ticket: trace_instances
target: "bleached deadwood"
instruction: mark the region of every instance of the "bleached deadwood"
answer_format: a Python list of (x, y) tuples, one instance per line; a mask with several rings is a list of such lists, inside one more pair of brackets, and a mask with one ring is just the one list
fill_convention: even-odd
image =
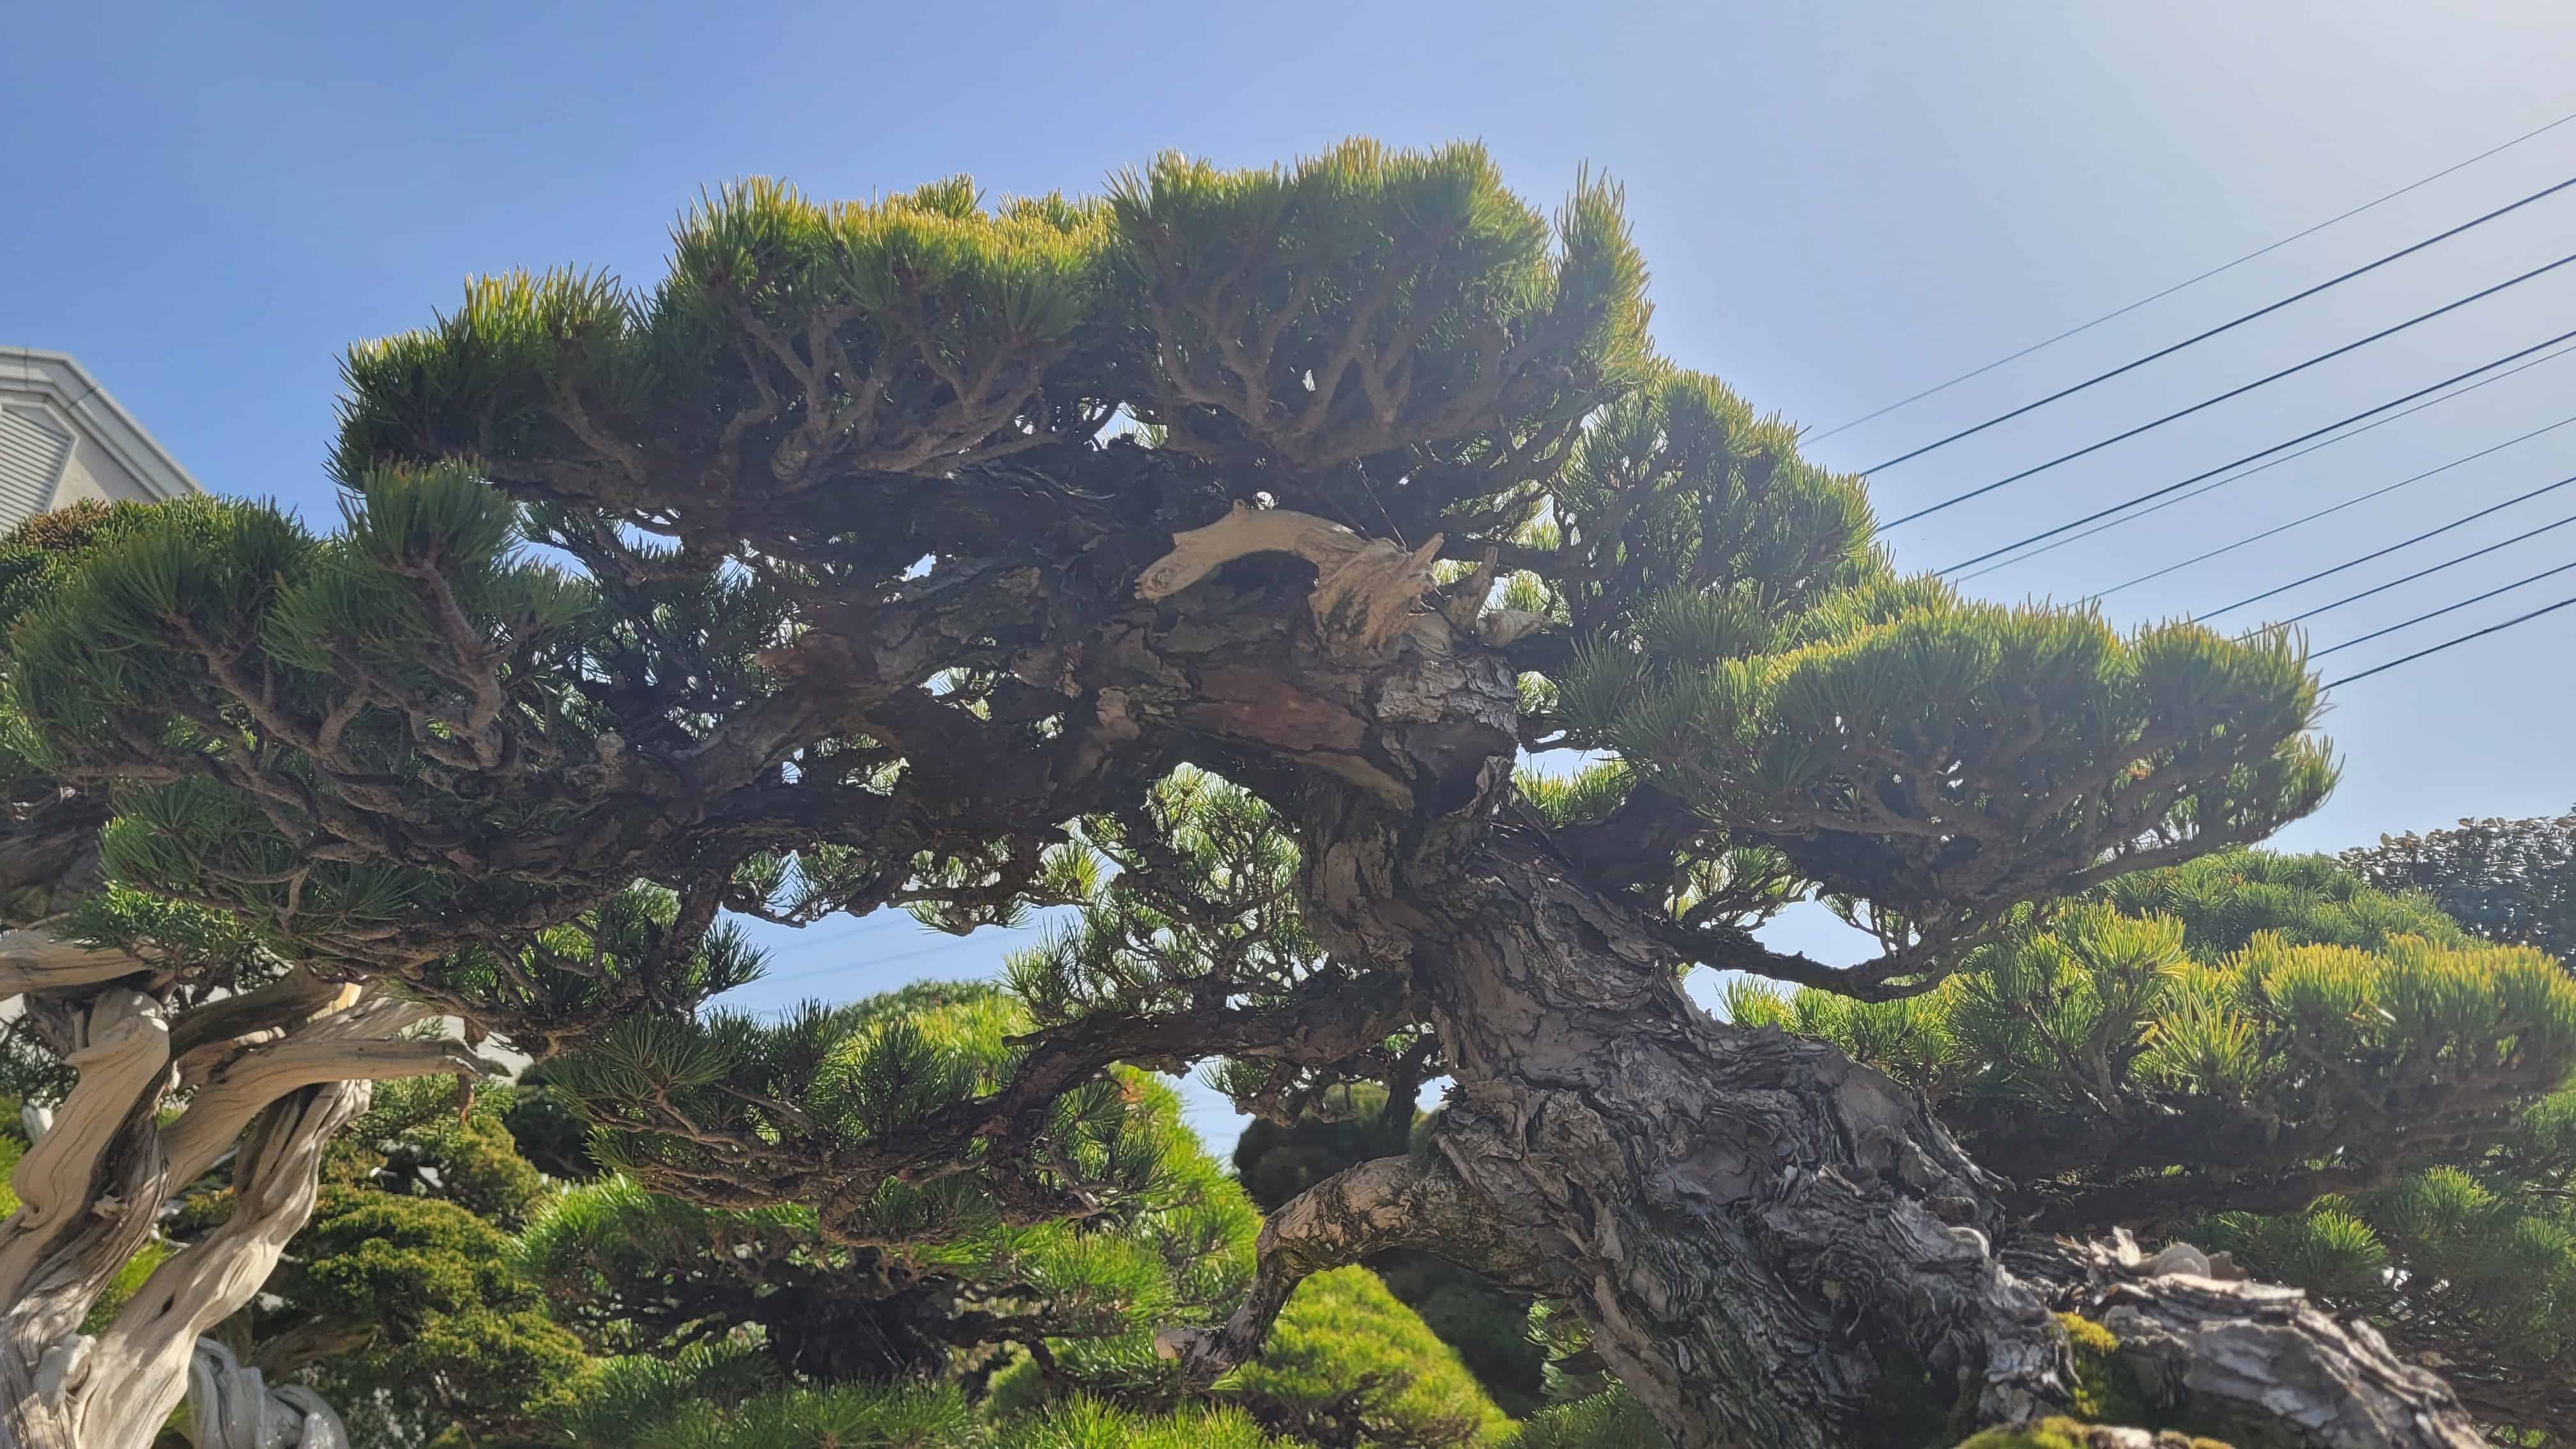
[(10, 1180), (20, 1208), (0, 1225), (0, 1303), (19, 1297), (63, 1229), (96, 1212), (116, 1210), (96, 1197), (99, 1163), (132, 1120), (138, 1100), (157, 1097), (169, 1078), (169, 1029), (166, 1008), (152, 998), (127, 990), (104, 992), (84, 1015), (85, 1042), (65, 1060), (80, 1077), (56, 1112), (49, 1130), (22, 1156)]
[(184, 1184), (212, 1167), (259, 1111), (292, 1090), (338, 1080), (377, 1081), (446, 1073), (489, 1075), (500, 1070), (455, 1040), (403, 1040), (400, 1033), (436, 1014), (428, 1008), (392, 997), (371, 996), (346, 1009), (330, 1012), (273, 1044), (251, 1048), (208, 1072), (185, 1114), (166, 1134), (166, 1149), (174, 1178)]
[[(114, 988), (52, 1004), (82, 1044), (67, 1057), (79, 1079), (21, 1162), (14, 1180), (23, 1201), (0, 1235), (0, 1449), (144, 1449), (188, 1390), (201, 1334), (250, 1301), (313, 1209), (322, 1154), (333, 1135), (364, 1108), (374, 1079), (498, 1070), (455, 1041), (410, 1039), (408, 1030), (435, 1013), (414, 1003), (335, 989), (317, 1013), (307, 992), (235, 1018), (249, 1033), (209, 1058), (186, 1110), (164, 1131), (155, 1116), (177, 1081), (168, 1008), (143, 992)], [(206, 1237), (167, 1257), (95, 1340), (76, 1331), (107, 1280), (147, 1242), (159, 1207), (238, 1146), (232, 1214)], [(255, 1441), (343, 1449), (345, 1439), (326, 1407), (269, 1394), (269, 1428), (299, 1427), (305, 1438)], [(247, 1409), (219, 1407), (214, 1423), (238, 1422)]]
[(242, 1145), (235, 1172), (235, 1202), (232, 1214), (206, 1237), (159, 1264), (86, 1355), (86, 1377), (65, 1387), (85, 1401), (80, 1427), (82, 1449), (120, 1449), (147, 1444), (187, 1390), (201, 1335), (246, 1303), (270, 1275), (287, 1243), (309, 1220), (316, 1198), (321, 1157), (331, 1137), (367, 1106), (371, 1085), (360, 1080), (301, 1087), (268, 1105)]
[(320, 1395), (304, 1385), (268, 1386), (260, 1369), (244, 1366), (227, 1346), (213, 1339), (199, 1339), (190, 1364), (188, 1395), (188, 1436), (195, 1449), (349, 1449), (350, 1441), (345, 1425)]
[(61, 990), (100, 983), (152, 969), (152, 963), (126, 951), (92, 947), (65, 940), (43, 929), (13, 929), (0, 932), (0, 998), (41, 990)]
[(1136, 585), (1139, 597), (1156, 601), (1180, 592), (1226, 563), (1264, 553), (1288, 553), (1315, 565), (1318, 577), (1309, 597), (1309, 608), (1326, 647), (1342, 657), (1365, 659), (1381, 654), (1392, 640), (1425, 613), (1420, 604), (1433, 582), (1433, 562), (1443, 541), (1437, 534), (1413, 552), (1315, 516), (1286, 510), (1252, 508), (1238, 501), (1224, 519), (1201, 528), (1175, 533), (1173, 550), (1146, 570)]

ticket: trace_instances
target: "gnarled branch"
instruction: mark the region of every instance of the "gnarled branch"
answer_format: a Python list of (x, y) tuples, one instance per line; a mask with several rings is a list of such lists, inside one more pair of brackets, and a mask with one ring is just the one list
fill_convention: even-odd
[(1304, 1278), (1394, 1248), (1424, 1249), (1504, 1280), (1536, 1279), (1542, 1261), (1484, 1209), (1446, 1163), (1432, 1157), (1388, 1157), (1365, 1162), (1316, 1184), (1269, 1215), (1257, 1239), (1257, 1276), (1245, 1298), (1225, 1324), (1215, 1329), (1172, 1328), (1156, 1335), (1157, 1355), (1178, 1361), (1193, 1382), (1205, 1383), (1256, 1355), (1271, 1325)]
[(1443, 539), (1437, 535), (1413, 552), (1312, 515), (1279, 509), (1256, 509), (1238, 501), (1226, 517), (1208, 526), (1175, 533), (1173, 550), (1146, 570), (1136, 585), (1139, 597), (1158, 601), (1177, 593), (1224, 564), (1260, 553), (1289, 553), (1314, 564), (1319, 574), (1308, 605), (1320, 636), (1335, 654), (1352, 659), (1375, 658), (1424, 612), (1419, 606), (1434, 577), (1432, 567)]

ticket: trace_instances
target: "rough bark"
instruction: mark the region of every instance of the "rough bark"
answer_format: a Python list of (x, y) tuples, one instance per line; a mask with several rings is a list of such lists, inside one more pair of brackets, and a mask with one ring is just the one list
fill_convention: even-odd
[(2339, 1323), (2312, 1306), (2298, 1290), (2247, 1281), (2224, 1259), (2178, 1243), (2147, 1257), (2124, 1231), (2107, 1244), (2055, 1240), (2015, 1245), (2006, 1255), (2014, 1269), (2049, 1295), (2052, 1307), (2098, 1321), (2118, 1338), (2118, 1361), (2157, 1404), (2217, 1431), (2237, 1426), (2331, 1449), (2370, 1449), (2420, 1445), (2472, 1449), (2487, 1442), (2467, 1421), (2456, 1396), (2437, 1375), (2400, 1359), (2368, 1323)]
[[(1314, 607), (1315, 638), (1259, 641), (1223, 634), (1211, 621), (1263, 616), (1208, 583), (1196, 617), (1136, 642), (1154, 664), (1123, 695), (1142, 714), (1164, 709), (1199, 741), (1191, 753), (1249, 783), (1290, 820), (1303, 850), (1308, 922), (1337, 956), (1401, 972), (1458, 1085), (1430, 1140), (1441, 1164), (1436, 1193), (1420, 1169), (1368, 1164), (1280, 1211), (1263, 1237), (1261, 1285), (1237, 1322), (1164, 1345), (1204, 1373), (1240, 1359), (1297, 1276), (1398, 1242), (1431, 1248), (1505, 1282), (1572, 1301), (1593, 1329), (1595, 1346), (1682, 1449), (1753, 1445), (1824, 1449), (1868, 1443), (1867, 1398), (1888, 1363), (1910, 1359), (1953, 1384), (1968, 1423), (2018, 1423), (2070, 1402), (2068, 1348), (2041, 1296), (1997, 1259), (2001, 1194), (1909, 1093), (1823, 1044), (1712, 1021), (1679, 988), (1680, 960), (1639, 895), (1607, 887), (1509, 814), (1518, 700), (1510, 664), (1442, 610), (1411, 609), (1401, 630), (1381, 633), (1385, 610)], [(2260, 1365), (2240, 1353), (2228, 1368), (2247, 1385), (2244, 1410), (2286, 1441), (2326, 1449), (2447, 1449), (2467, 1441), (2468, 1418), (2439, 1382), (2407, 1380), (2415, 1415), (2374, 1439), (2335, 1435), (2312, 1408), (2348, 1383), (2311, 1372), (2329, 1361), (2373, 1374), (2394, 1363), (2363, 1329), (2347, 1334), (2289, 1296), (2246, 1305), (2305, 1394), (2266, 1391)], [(1308, 553), (1306, 532), (1250, 529), (1240, 515), (1183, 539), (1181, 583), (1208, 576), (1230, 547)], [(2188, 1379), (2244, 1336), (2206, 1330), (2216, 1306), (2156, 1339)], [(1149, 570), (1149, 598), (1181, 586)]]

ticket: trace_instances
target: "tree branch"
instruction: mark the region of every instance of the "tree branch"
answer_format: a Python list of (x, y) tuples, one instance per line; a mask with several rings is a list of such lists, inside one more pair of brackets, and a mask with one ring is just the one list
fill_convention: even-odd
[(1258, 1267), (1252, 1288), (1225, 1324), (1215, 1329), (1174, 1328), (1156, 1335), (1157, 1356), (1178, 1361), (1189, 1380), (1202, 1385), (1256, 1355), (1273, 1321), (1304, 1278), (1396, 1247), (1432, 1251), (1477, 1271), (1511, 1281), (1536, 1280), (1543, 1260), (1526, 1244), (1516, 1241), (1441, 1160), (1417, 1156), (1377, 1158), (1330, 1177), (1282, 1205), (1266, 1219), (1256, 1244)]
[(162, 1262), (99, 1337), (86, 1360), (83, 1441), (113, 1446), (147, 1442), (187, 1390), (192, 1362), (202, 1353), (201, 1335), (240, 1308), (264, 1283), (290, 1240), (308, 1221), (316, 1199), (321, 1156), (331, 1138), (366, 1107), (371, 1090), (365, 1082), (337, 1081), (301, 1091), (267, 1109), (239, 1153), (232, 1215), (203, 1239)]

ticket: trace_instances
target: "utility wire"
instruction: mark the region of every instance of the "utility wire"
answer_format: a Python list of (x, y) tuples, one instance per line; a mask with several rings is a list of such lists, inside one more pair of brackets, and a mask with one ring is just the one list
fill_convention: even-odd
[(2535, 582), (2576, 568), (2576, 560), (2555, 567), (2401, 622), (2311, 653), (2311, 661), (2419, 624)]
[(2321, 354), (2058, 457), (1904, 515), (1882, 526), (1881, 532), (1944, 510), (2153, 430), (2381, 340), (2576, 261), (2576, 252), (2557, 260)]
[(2518, 543), (2576, 522), (2575, 514), (2459, 556), (2316, 607), (2296, 615), (2248, 630), (2237, 637), (2240, 642), (2270, 629), (2282, 627), (2302, 621), (2501, 550)]
[[(2487, 507), (2372, 552), (2195, 616), (2203, 622), (2386, 556), (2528, 500), (2576, 483), (2576, 474)], [(2567, 519), (2543, 527), (2379, 587), (2391, 587), (2570, 522), (2576, 522), (2576, 514)], [(2294, 622), (2378, 591), (2373, 589), (2277, 623)]]
[(1904, 453), (1861, 472), (1874, 474), (1974, 435), (2220, 335), (2475, 228), (2575, 185), (2575, 176), (2540, 191), (2313, 286), (2153, 352)]
[(2576, 604), (2576, 596), (2566, 599), (2505, 621), (2443, 642), (2359, 672), (2327, 682), (2321, 688), (2330, 689), (2358, 681), (2456, 646), (2518, 625)]
[(2376, 498), (2576, 422), (2576, 413), (2553, 423), (2356, 496), (2192, 557), (2138, 576), (2089, 596), (2098, 599), (2221, 555)]
[(2574, 112), (2307, 228), (1988, 363), (1821, 432), (1803, 436), (1805, 442), (1821, 441), (2025, 357), (2260, 257), (2536, 137), (2576, 119)]
[(2158, 499), (2250, 463), (2310, 441), (2376, 414), (2399, 406), (2550, 347), (2576, 339), (2576, 330), (2571, 330), (2436, 383), (2366, 409), (2309, 432), (2174, 483), (2136, 495), (2079, 518), (2010, 543), (1937, 571), (1945, 576), (2070, 531), (2140, 504)]
[(2223, 477), (2120, 518), (2114, 518), (2068, 536), (2061, 537), (2021, 555), (1999, 561), (1961, 575), (1954, 582), (1968, 582), (2212, 492), (2313, 453), (2337, 445), (2427, 409), (2435, 407), (2575, 351), (2576, 344), (2569, 345), (2448, 394), (2422, 402), (2374, 422), (2238, 473)]
[[(805, 967), (778, 975), (760, 978), (760, 985), (775, 985), (843, 971), (879, 967), (965, 949), (969, 947), (989, 947), (997, 943), (992, 939), (958, 938), (890, 954), (845, 960), (819, 966)], [(811, 944), (826, 944), (819, 941)]]

